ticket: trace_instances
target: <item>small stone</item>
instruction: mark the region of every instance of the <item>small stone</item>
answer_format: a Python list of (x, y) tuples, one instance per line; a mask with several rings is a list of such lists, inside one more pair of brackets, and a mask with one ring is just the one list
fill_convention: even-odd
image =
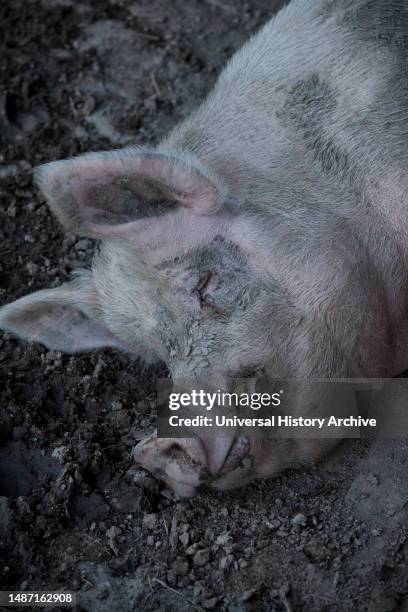
[(110, 547), (116, 556), (118, 556), (119, 552), (116, 542), (116, 538), (121, 534), (121, 529), (115, 526), (111, 526), (106, 532), (107, 540), (108, 538), (108, 543)]
[(173, 565), (173, 571), (176, 576), (185, 576), (188, 574), (189, 570), (189, 562), (181, 557), (178, 557)]
[(224, 546), (233, 540), (232, 539), (232, 538), (227, 531), (216, 538), (216, 542), (215, 543), (220, 546)]
[(193, 561), (195, 565), (199, 566), (203, 566), (207, 563), (208, 563), (210, 555), (209, 554), (209, 550), (205, 549), (200, 549), (195, 553)]
[(33, 277), (37, 274), (39, 267), (38, 265), (32, 262), (28, 262), (26, 265), (26, 268), (29, 274)]
[(219, 563), (219, 567), (221, 570), (225, 570), (229, 568), (231, 565), (233, 561), (233, 556), (231, 555), (227, 555), (224, 557), (222, 557)]
[(157, 515), (154, 513), (150, 514), (146, 514), (143, 519), (143, 523), (148, 529), (152, 530), (156, 527), (157, 523)]
[(85, 100), (83, 105), (82, 107), (82, 111), (85, 116), (87, 116), (92, 113), (95, 109), (96, 107), (96, 103), (95, 99), (91, 96), (88, 96)]
[(245, 602), (249, 600), (252, 596), (256, 594), (257, 590), (256, 588), (254, 588), (244, 591), (240, 598), (241, 603), (242, 602)]
[(293, 517), (292, 520), (292, 524), (302, 526), (306, 526), (307, 522), (307, 519), (305, 515), (301, 513), (299, 513)]
[(210, 597), (212, 598), (202, 600), (201, 604), (204, 609), (211, 610), (215, 608), (218, 602), (218, 597)]
[(202, 592), (203, 590), (203, 588), (202, 584), (198, 581), (194, 583), (193, 591), (194, 595), (194, 597), (198, 597)]
[(169, 542), (172, 549), (176, 549), (178, 539), (179, 531), (179, 524), (183, 521), (185, 517), (184, 512), (184, 508), (182, 504), (178, 504), (175, 512), (172, 518), (170, 531), (169, 538)]
[(270, 521), (266, 520), (265, 519), (265, 523), (269, 529), (274, 530), (278, 529), (281, 525), (281, 521), (278, 519), (274, 519)]
[(185, 531), (179, 536), (179, 540), (183, 546), (187, 546), (189, 541), (189, 535), (187, 531)]
[(6, 212), (8, 216), (14, 219), (16, 215), (16, 208), (15, 203), (11, 203), (8, 207), (6, 211)]

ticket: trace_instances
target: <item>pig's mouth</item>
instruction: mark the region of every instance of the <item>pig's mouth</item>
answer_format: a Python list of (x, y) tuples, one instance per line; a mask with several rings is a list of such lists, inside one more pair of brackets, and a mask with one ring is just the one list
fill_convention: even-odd
[(225, 475), (241, 466), (244, 459), (249, 456), (250, 448), (250, 444), (249, 439), (245, 436), (241, 436), (237, 434), (234, 438), (228, 438), (221, 436), (202, 438), (200, 440), (207, 456), (207, 468), (210, 479), (218, 478)]
[(226, 458), (221, 470), (216, 475), (210, 484), (210, 487), (218, 490), (225, 490), (232, 489), (245, 484), (251, 480), (253, 464), (253, 459), (251, 456), (251, 445), (249, 439), (245, 436), (241, 436), (237, 435), (235, 438)]
[(237, 436), (234, 440), (229, 451), (227, 455), (224, 463), (219, 473), (219, 476), (222, 476), (228, 473), (241, 466), (242, 462), (249, 456), (250, 450), (250, 444), (249, 439), (245, 436)]

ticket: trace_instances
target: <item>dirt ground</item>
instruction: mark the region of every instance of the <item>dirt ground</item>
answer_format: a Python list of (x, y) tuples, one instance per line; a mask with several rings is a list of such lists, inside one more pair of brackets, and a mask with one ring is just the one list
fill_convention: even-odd
[[(155, 380), (167, 374), (165, 368), (148, 368), (111, 350), (72, 358), (4, 335), (0, 337), (0, 589), (75, 590), (78, 610), (95, 611), (165, 610), (294, 611), (408, 611), (408, 443), (350, 441), (325, 463), (306, 472), (289, 472), (272, 481), (258, 483), (230, 494), (205, 493), (191, 500), (183, 501), (133, 463), (129, 453), (136, 442), (154, 429)], [(0, 9), (0, 300), (2, 304), (41, 287), (55, 286), (68, 279), (71, 271), (89, 263), (94, 246), (92, 241), (64, 235), (32, 185), (31, 168), (40, 163), (88, 151), (157, 141), (206, 94), (228, 57), (254, 29), (272, 14), (276, 1), (263, 0), (1, 0)]]

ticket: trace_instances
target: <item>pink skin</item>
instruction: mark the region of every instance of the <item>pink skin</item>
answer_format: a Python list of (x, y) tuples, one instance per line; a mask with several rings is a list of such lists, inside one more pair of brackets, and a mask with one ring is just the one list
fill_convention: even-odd
[[(68, 231), (100, 239), (107, 259), (71, 284), (29, 295), (0, 309), (0, 326), (24, 339), (41, 342), (47, 347), (71, 353), (111, 346), (151, 361), (159, 359), (166, 361), (175, 383), (184, 377), (223, 382), (255, 367), (263, 367), (276, 378), (332, 378), (396, 376), (408, 367), (408, 294), (406, 278), (408, 221), (407, 188), (408, 141), (403, 126), (407, 116), (405, 50), (394, 42), (381, 3), (373, 3), (372, 11), (356, 11), (350, 27), (351, 2), (330, 3), (331, 18), (325, 18), (327, 1), (293, 0), (230, 60), (213, 92), (199, 108), (154, 149), (130, 147), (126, 150), (91, 154), (42, 166), (35, 176), (51, 208)], [(166, 440), (150, 437), (135, 448), (135, 459), (183, 495), (192, 495), (203, 483), (221, 490), (239, 486), (255, 478), (271, 476), (290, 466), (311, 464), (336, 444), (338, 440), (257, 440), (234, 431), (229, 438)], [(213, 251), (183, 269), (173, 260), (207, 250)], [(397, 18), (401, 11), (401, 2), (388, 0), (386, 13)], [(225, 308), (204, 309), (202, 302), (208, 297)], [(224, 268), (213, 267), (214, 254), (221, 254)], [(312, 411), (315, 403), (312, 398), (298, 408)], [(216, 239), (230, 246), (222, 251)], [(159, 268), (170, 259), (166, 273)]]
[[(308, 275), (300, 274), (296, 261), (283, 251), (279, 251), (279, 256), (273, 256), (273, 248), (279, 249), (279, 243), (274, 246), (269, 234), (244, 216), (231, 216), (227, 212), (206, 216), (201, 214), (203, 199), (198, 199), (199, 211), (184, 206), (156, 218), (138, 219), (121, 225), (89, 225), (87, 231), (100, 236), (104, 234), (136, 244), (143, 258), (148, 257), (150, 266), (159, 265), (165, 260), (209, 244), (216, 234), (240, 246), (250, 263), (253, 276), (266, 275), (279, 280), (296, 302), (300, 311), (307, 312), (313, 302), (333, 303), (333, 313), (337, 305), (337, 296), (351, 279), (349, 270), (353, 270), (354, 252), (347, 241), (346, 228), (343, 239), (325, 241), (308, 258)], [(248, 439), (233, 430), (230, 437), (215, 436), (198, 439), (161, 439), (151, 436), (135, 447), (134, 457), (143, 467), (159, 476), (181, 496), (191, 496), (203, 485), (222, 490), (241, 486), (256, 477), (272, 476), (293, 465), (310, 465), (338, 442), (317, 440), (301, 441), (275, 441)], [(100, 309), (98, 293), (88, 279), (86, 285), (79, 283), (29, 296), (3, 308), (0, 320), (5, 328), (23, 337), (41, 342), (57, 350), (73, 352), (109, 345), (135, 353), (132, 345), (126, 345), (127, 335), (107, 330), (93, 319)], [(89, 161), (83, 166), (78, 161), (74, 177), (64, 183), (54, 172), (65, 172), (64, 164), (51, 165), (51, 171), (43, 171), (43, 181), (47, 182), (46, 193), (54, 193), (60, 184), (75, 194), (85, 224), (89, 218), (85, 196), (80, 190), (81, 183), (89, 184), (87, 174), (94, 170)], [(217, 385), (225, 383), (230, 372), (238, 372), (248, 367), (248, 356), (254, 357), (254, 346), (246, 356), (243, 346), (231, 346), (228, 355), (213, 355), (212, 376), (217, 371)], [(198, 285), (201, 299), (217, 290), (221, 280), (222, 271), (214, 271)], [(375, 361), (364, 363), (371, 376), (382, 372), (387, 362), (391, 363), (383, 342), (382, 361), (372, 347), (366, 353), (374, 356)], [(309, 339), (301, 334), (294, 355), (301, 367), (307, 366)], [(386, 330), (384, 310), (384, 323), (376, 314), (378, 330), (375, 335), (366, 334), (368, 346), (378, 343), (380, 330)], [(285, 375), (284, 364), (278, 362), (283, 346), (274, 357), (273, 370), (276, 376)], [(173, 378), (180, 379), (187, 362), (182, 359), (172, 368)], [(258, 345), (255, 364), (262, 364), (272, 357), (269, 353), (262, 354)], [(65, 202), (65, 190), (52, 200), (54, 209)], [(295, 331), (302, 323), (302, 317), (295, 315), (290, 325)], [(113, 177), (116, 162), (110, 161), (108, 177)], [(195, 304), (184, 304), (183, 309), (200, 307)], [(349, 312), (359, 307), (350, 300)], [(67, 167), (70, 173), (74, 162), (69, 162)], [(148, 309), (155, 308), (153, 301)], [(209, 208), (214, 206), (212, 199)]]
[(193, 439), (159, 439), (154, 436), (150, 436), (138, 444), (133, 451), (134, 460), (141, 464), (144, 468), (160, 477), (182, 497), (191, 497), (206, 477), (207, 471), (207, 457), (200, 441)]
[[(135, 251), (154, 268), (169, 258), (189, 253), (191, 249), (210, 244), (215, 235), (239, 246), (249, 262), (252, 277), (261, 275), (277, 279), (296, 303), (298, 310), (292, 315), (285, 313), (289, 327), (285, 328), (283, 339), (300, 329), (295, 351), (291, 351), (292, 371), (306, 373), (313, 365), (309, 351), (310, 339), (302, 330), (303, 311), (307, 316), (312, 305), (326, 304), (329, 314), (345, 311), (347, 323), (351, 320), (350, 313), (363, 311), (358, 299), (359, 269), (354, 263), (361, 255), (348, 240), (347, 227), (339, 227), (335, 241), (328, 237), (307, 256), (307, 275), (298, 268), (298, 252), (294, 258), (271, 239), (270, 233), (242, 215), (234, 216), (227, 211), (207, 216), (202, 214), (203, 198), (197, 198), (198, 211), (194, 209), (196, 173), (191, 180), (192, 196), (186, 196), (190, 206), (183, 206), (154, 218), (138, 219), (119, 225), (90, 223), (86, 197), (90, 174), (92, 184), (100, 178), (99, 159), (88, 156), (84, 165), (79, 161), (51, 165), (51, 170), (42, 172), (42, 185), (59, 215), (70, 228), (69, 214), (77, 222), (79, 213), (67, 210), (73, 192), (85, 227), (81, 232), (123, 240), (131, 246), (129, 254)], [(202, 484), (221, 490), (241, 486), (256, 477), (272, 476), (291, 466), (311, 464), (339, 441), (311, 440), (265, 440), (247, 439), (234, 430), (228, 438), (220, 436), (197, 439), (160, 439), (153, 436), (143, 441), (135, 448), (134, 457), (143, 467), (157, 475), (182, 496), (192, 496)], [(112, 346), (137, 354), (137, 347), (127, 344), (128, 332), (123, 333), (108, 318), (110, 311), (120, 306), (132, 286), (128, 285), (120, 301), (114, 293), (112, 306), (104, 304), (106, 320), (100, 321), (101, 298), (90, 277), (84, 281), (28, 296), (2, 309), (0, 322), (3, 327), (25, 338), (42, 342), (53, 349), (73, 352), (106, 346)], [(286, 376), (288, 363), (284, 343), (279, 343), (279, 350), (271, 355), (268, 348), (246, 342), (228, 347), (228, 352), (212, 355), (211, 370), (206, 375), (217, 376), (217, 386), (226, 382), (231, 373), (242, 371), (247, 367), (271, 362), (275, 377)], [(397, 355), (387, 352), (387, 326), (387, 311), (382, 307), (371, 314), (375, 332), (364, 331), (365, 345), (360, 348), (369, 358), (365, 361), (363, 375), (379, 376)], [(200, 300), (195, 296), (191, 304), (183, 303), (181, 314), (200, 309), (199, 301), (217, 291), (224, 271), (215, 270), (198, 285)], [(187, 365), (195, 372), (194, 362), (187, 353), (171, 367), (174, 380), (181, 379)], [(123, 165), (115, 159), (105, 163), (108, 177), (111, 181), (115, 171), (123, 173)], [(154, 310), (154, 301), (149, 293), (145, 297), (148, 311)], [(341, 309), (337, 306), (342, 295), (347, 295), (347, 302)], [(215, 200), (207, 195), (209, 211), (213, 209)], [(64, 183), (63, 176), (66, 169), (71, 178)], [(252, 329), (244, 326), (239, 331), (243, 334)], [(381, 339), (381, 356), (375, 349)], [(399, 202), (399, 190), (392, 196)], [(354, 288), (357, 292), (357, 300), (351, 295)], [(138, 162), (137, 167), (141, 173), (142, 164)], [(171, 172), (172, 181), (178, 173)], [(246, 322), (252, 324), (253, 315)], [(81, 185), (87, 186), (82, 194)]]

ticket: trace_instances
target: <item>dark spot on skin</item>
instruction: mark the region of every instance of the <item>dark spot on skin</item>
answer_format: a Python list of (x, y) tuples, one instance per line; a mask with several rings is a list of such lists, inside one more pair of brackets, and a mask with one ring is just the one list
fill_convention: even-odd
[(320, 137), (316, 137), (312, 147), (315, 153), (315, 157), (320, 161), (323, 171), (327, 174), (332, 174), (336, 176), (346, 176), (350, 167), (350, 162), (347, 152), (341, 150), (341, 149), (335, 142), (333, 138), (322, 136)]
[(288, 110), (293, 109), (292, 113), (300, 110), (307, 112), (312, 108), (314, 113), (318, 112), (319, 115), (326, 114), (334, 109), (336, 105), (336, 98), (335, 93), (328, 83), (322, 80), (320, 76), (316, 73), (312, 73), (307, 77), (297, 82), (289, 92), (286, 102), (286, 106)]
[(178, 444), (174, 442), (169, 448), (166, 452), (167, 457), (171, 460), (176, 462), (182, 465), (182, 464), (187, 465), (192, 467), (196, 467), (201, 464), (197, 461), (189, 454)]
[(337, 105), (337, 95), (335, 90), (317, 74), (313, 73), (308, 77), (297, 82), (288, 92), (283, 109), (277, 112), (278, 117), (286, 124), (301, 132), (306, 146), (312, 153), (314, 157), (320, 164), (325, 173), (336, 176), (344, 177), (350, 169), (350, 161), (347, 154), (328, 133), (328, 128), (334, 121), (334, 115)]
[(388, 0), (366, 0), (363, 2), (354, 2), (350, 9), (342, 16), (340, 23), (355, 34), (359, 39), (379, 43), (385, 46), (396, 48), (404, 51), (405, 56), (408, 48), (408, 4), (402, 0), (398, 1)]

